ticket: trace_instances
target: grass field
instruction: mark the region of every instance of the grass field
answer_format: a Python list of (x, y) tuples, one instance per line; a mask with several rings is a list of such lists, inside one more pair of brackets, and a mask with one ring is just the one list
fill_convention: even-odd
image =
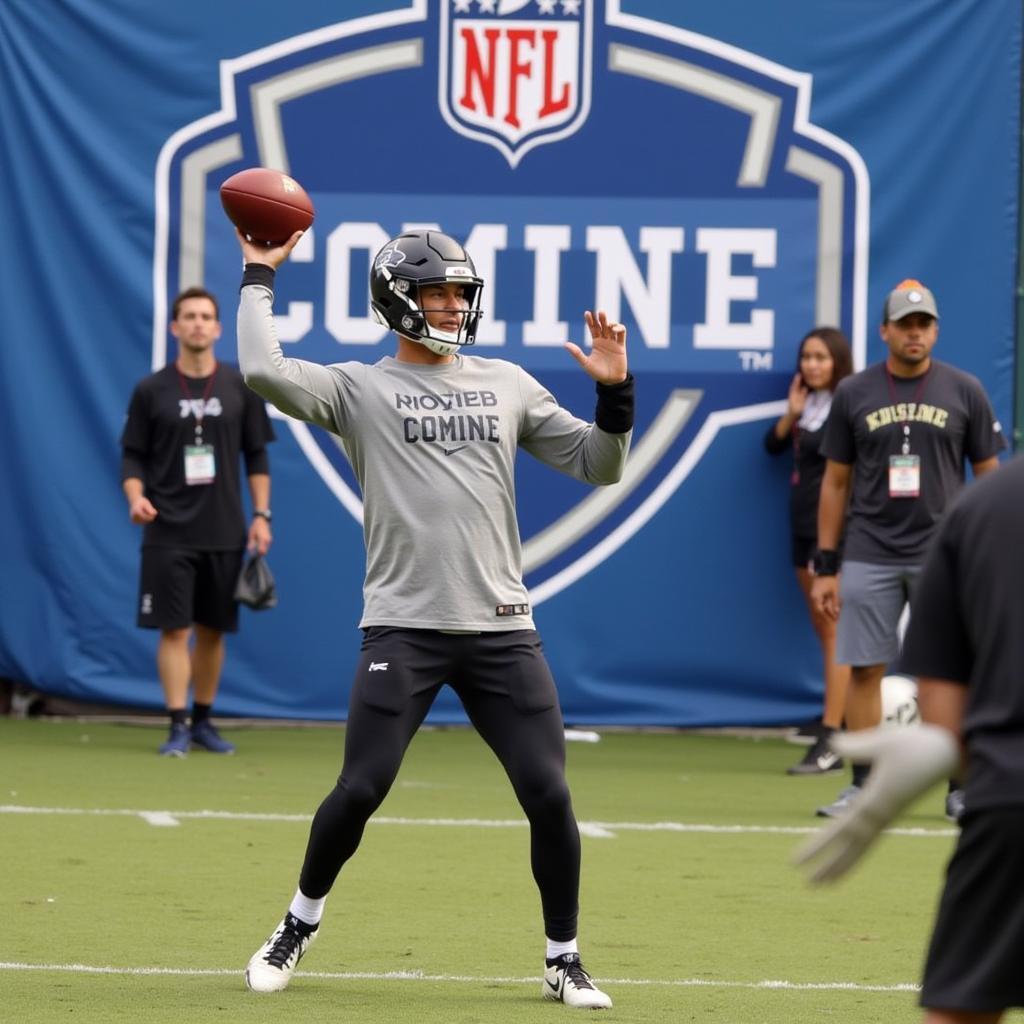
[[(343, 735), (341, 728), (225, 728), (240, 750), (231, 758), (195, 752), (184, 761), (156, 757), (162, 726), (0, 719), (0, 909), (0, 1020), (15, 1022), (381, 1022), (526, 1024), (581, 1014), (539, 999), (542, 940), (538, 901), (528, 866), (527, 831), (504, 775), (475, 733), (464, 729), (425, 730), (415, 738), (396, 785), (332, 893), (320, 937), (287, 992), (265, 997), (246, 992), (241, 974), (246, 960), (280, 918), (294, 890), (311, 812), (338, 772)], [(602, 1019), (626, 1022), (711, 1021), (723, 1024), (832, 1021), (897, 1024), (919, 1020), (915, 989), (944, 865), (954, 841), (938, 790), (924, 798), (898, 826), (918, 832), (887, 836), (855, 875), (841, 887), (811, 891), (787, 861), (819, 804), (832, 798), (846, 777), (788, 778), (783, 771), (802, 751), (778, 739), (667, 733), (609, 733), (597, 744), (571, 743), (568, 766), (585, 849), (580, 940), (585, 962), (616, 1004)]]

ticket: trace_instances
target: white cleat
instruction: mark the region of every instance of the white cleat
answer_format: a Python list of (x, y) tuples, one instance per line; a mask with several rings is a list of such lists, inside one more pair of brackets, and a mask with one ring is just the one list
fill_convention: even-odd
[(288, 912), (269, 938), (251, 958), (245, 972), (246, 985), (252, 991), (265, 993), (280, 991), (286, 988), (300, 959), (317, 936), (318, 927), (311, 929)]
[(560, 1001), (567, 1006), (575, 1008), (594, 1009), (606, 1009), (612, 1007), (612, 1001), (609, 996), (596, 987), (588, 973), (583, 967), (578, 953), (567, 953), (553, 960), (547, 960), (542, 987), (542, 992), (545, 999)]

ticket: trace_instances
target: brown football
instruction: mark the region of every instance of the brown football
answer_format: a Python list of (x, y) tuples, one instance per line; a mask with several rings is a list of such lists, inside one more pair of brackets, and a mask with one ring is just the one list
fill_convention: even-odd
[(229, 219), (252, 240), (271, 245), (278, 245), (288, 240), (295, 231), (306, 230), (314, 220), (314, 210), (310, 198), (303, 187), (289, 175), (269, 168), (255, 167), (243, 170), (229, 177), (220, 187), (221, 202)]

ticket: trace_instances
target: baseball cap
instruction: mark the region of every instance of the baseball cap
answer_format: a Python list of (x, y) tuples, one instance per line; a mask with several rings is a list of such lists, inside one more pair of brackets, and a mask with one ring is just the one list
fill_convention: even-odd
[(885, 304), (885, 321), (895, 321), (913, 313), (926, 313), (938, 319), (937, 306), (932, 292), (919, 281), (912, 279), (907, 279), (899, 283), (888, 295)]

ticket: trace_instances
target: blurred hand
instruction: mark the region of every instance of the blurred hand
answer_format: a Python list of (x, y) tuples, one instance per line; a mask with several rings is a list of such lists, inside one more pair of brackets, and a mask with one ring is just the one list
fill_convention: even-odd
[(147, 497), (141, 495), (132, 502), (129, 507), (129, 514), (131, 522), (138, 525), (144, 525), (153, 521), (159, 514)]
[(793, 378), (790, 384), (787, 399), (788, 411), (791, 416), (798, 418), (804, 411), (809, 390), (803, 381), (801, 374), (797, 373)]
[(847, 873), (860, 859), (884, 828), (914, 800), (941, 779), (946, 778), (955, 771), (960, 759), (959, 743), (953, 733), (939, 726), (924, 724), (916, 728), (895, 728), (888, 726), (851, 733), (836, 733), (829, 741), (836, 753), (857, 763), (873, 764), (867, 783), (845, 813), (817, 833), (796, 852), (793, 862), (804, 867), (811, 882), (817, 883), (837, 880)]
[(839, 591), (839, 576), (814, 576), (811, 587), (811, 601), (816, 611), (834, 622), (838, 620), (841, 607), (841, 601)]
[(575, 343), (567, 342), (564, 346), (592, 379), (603, 384), (618, 384), (627, 378), (626, 339), (626, 327), (620, 323), (608, 323), (606, 314), (600, 310), (595, 317), (589, 310), (584, 313), (586, 323), (591, 333), (592, 345), (590, 353), (586, 354)]
[(266, 554), (272, 543), (272, 533), (270, 524), (263, 516), (255, 516), (252, 521), (248, 531), (247, 548), (250, 552), (257, 552), (261, 555)]

